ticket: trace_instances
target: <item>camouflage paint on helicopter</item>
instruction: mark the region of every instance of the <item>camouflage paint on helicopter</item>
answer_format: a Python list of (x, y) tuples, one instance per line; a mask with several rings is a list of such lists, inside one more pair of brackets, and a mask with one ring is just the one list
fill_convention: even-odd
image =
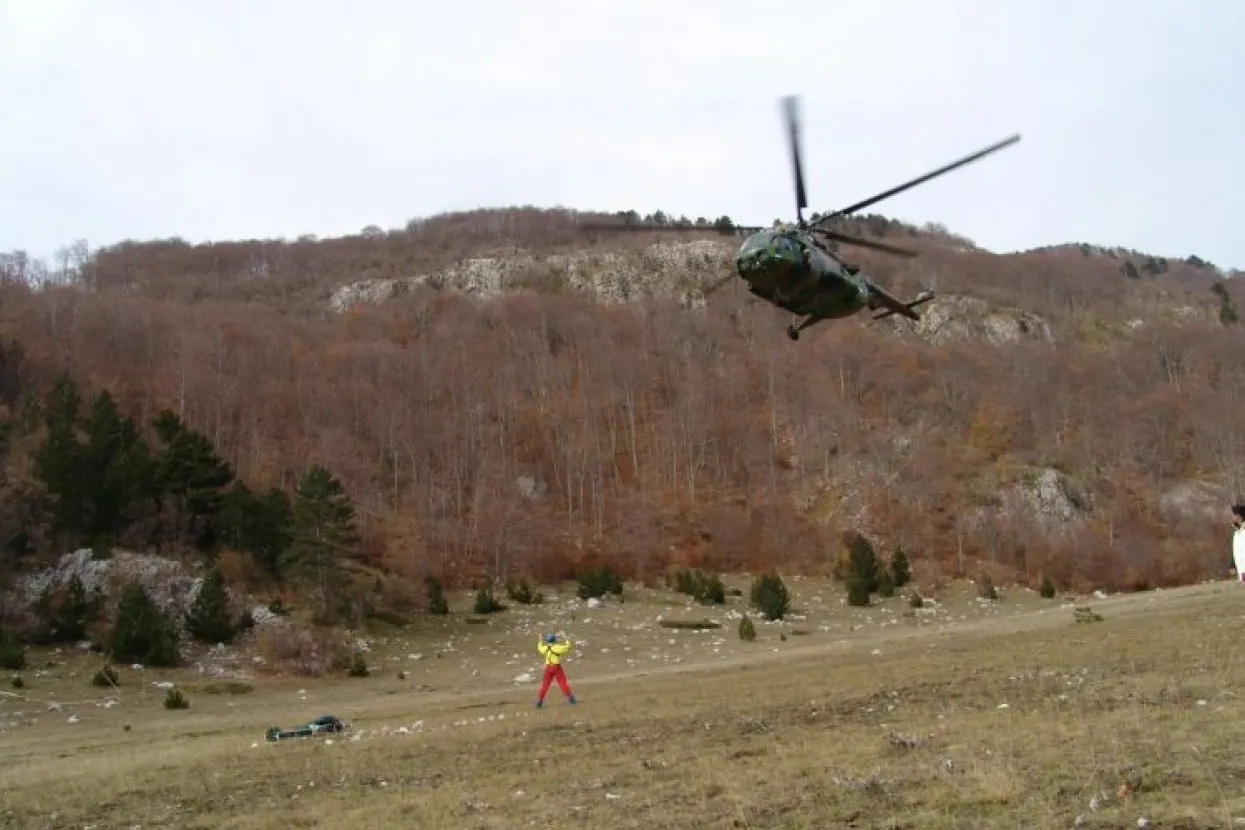
[(794, 313), (807, 314), (817, 313), (822, 320), (848, 316), (866, 307), (876, 307), (869, 285), (857, 275), (859, 269), (855, 266), (839, 262), (826, 253), (808, 233), (791, 224), (785, 223), (753, 234), (745, 239), (735, 257), (735, 268), (754, 294)]

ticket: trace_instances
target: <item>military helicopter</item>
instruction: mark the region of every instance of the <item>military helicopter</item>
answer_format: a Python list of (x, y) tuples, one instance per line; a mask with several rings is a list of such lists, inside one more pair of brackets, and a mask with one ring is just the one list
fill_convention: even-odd
[[(786, 329), (791, 340), (798, 340), (801, 331), (819, 322), (848, 317), (864, 309), (881, 312), (871, 318), (877, 320), (897, 314), (913, 320), (921, 319), (915, 308), (935, 298), (933, 292), (926, 290), (910, 301), (902, 301), (861, 273), (860, 267), (837, 256), (837, 243), (865, 247), (903, 257), (916, 257), (918, 252), (831, 230), (828, 224), (1020, 141), (1017, 134), (952, 163), (865, 200), (806, 222), (803, 212), (808, 205), (803, 175), (797, 97), (787, 96), (780, 99), (786, 123), (794, 177), (797, 221), (767, 227), (727, 226), (718, 232), (747, 234), (734, 258), (735, 271), (704, 293), (710, 294), (737, 276), (744, 280), (753, 294), (804, 319)], [(589, 222), (579, 224), (584, 230), (629, 231), (684, 231), (694, 229), (685, 225), (623, 224)]]

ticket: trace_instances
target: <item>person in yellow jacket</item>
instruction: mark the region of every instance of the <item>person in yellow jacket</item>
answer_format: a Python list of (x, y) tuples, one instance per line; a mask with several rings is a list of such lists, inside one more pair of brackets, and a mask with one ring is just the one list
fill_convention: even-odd
[(544, 658), (545, 666), (543, 677), (538, 692), (536, 707), (541, 709), (546, 694), (552, 682), (556, 680), (560, 689), (570, 704), (575, 704), (577, 701), (569, 686), (560, 658), (571, 649), (571, 643), (565, 636), (550, 633), (544, 635), (538, 643), (538, 653)]

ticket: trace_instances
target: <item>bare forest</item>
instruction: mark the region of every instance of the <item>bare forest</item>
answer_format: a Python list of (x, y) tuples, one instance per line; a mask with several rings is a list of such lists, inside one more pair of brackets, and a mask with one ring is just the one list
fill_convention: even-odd
[[(1173, 259), (1075, 244), (1001, 256), (935, 226), (912, 228), (867, 216), (852, 230), (897, 237), (926, 253), (915, 267), (866, 252), (844, 251), (900, 295), (934, 279), (940, 294), (1028, 314), (1045, 334), (996, 342), (978, 336), (924, 337), (904, 323), (853, 320), (816, 327), (798, 344), (785, 339), (783, 314), (728, 286), (700, 308), (653, 296), (610, 306), (553, 286), (486, 299), (431, 288), (335, 314), (326, 303), (332, 289), (355, 280), (406, 278), (473, 257), (640, 247), (658, 241), (640, 233), (599, 240), (576, 230), (574, 211), (514, 208), (439, 216), (339, 239), (257, 240), (190, 245), (179, 240), (129, 242), (98, 250), (77, 242), (48, 264), (10, 253), (0, 263), (0, 336), (6, 342), (0, 387), (6, 423), (3, 510), (14, 559), (55, 555), (76, 544), (151, 545), (164, 551), (198, 543), (253, 570), (262, 544), (239, 544), (210, 504), (199, 512), (218, 528), (209, 541), (186, 528), (187, 496), (175, 504), (176, 545), (142, 517), (101, 529), (55, 524), (56, 500), (40, 454), (49, 437), (58, 379), (70, 378), (86, 407), (102, 390), (150, 445), (171, 447), (180, 429), (203, 437), (230, 474), (219, 479), (222, 492), (242, 481), (250, 494), (292, 493), (314, 467), (341, 484), (353, 510), (354, 529), (336, 553), (364, 568), (463, 586), (485, 577), (567, 578), (588, 563), (609, 563), (631, 578), (656, 578), (674, 563), (725, 571), (830, 572), (855, 532), (887, 551), (902, 547), (920, 578), (980, 576), (1035, 585), (1046, 576), (1065, 590), (1143, 588), (1221, 576), (1229, 566), (1226, 509), (1245, 487), (1245, 336), (1235, 318), (1241, 287), (1195, 255)], [(690, 222), (685, 237), (713, 239), (712, 219)]]

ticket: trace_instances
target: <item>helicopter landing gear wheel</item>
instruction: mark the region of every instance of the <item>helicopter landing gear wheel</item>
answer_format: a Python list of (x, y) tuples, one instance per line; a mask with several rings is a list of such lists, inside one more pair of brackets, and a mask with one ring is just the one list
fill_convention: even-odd
[(800, 335), (798, 329), (793, 325), (789, 325), (787, 328), (787, 334), (789, 338), (793, 341), (797, 341)]

